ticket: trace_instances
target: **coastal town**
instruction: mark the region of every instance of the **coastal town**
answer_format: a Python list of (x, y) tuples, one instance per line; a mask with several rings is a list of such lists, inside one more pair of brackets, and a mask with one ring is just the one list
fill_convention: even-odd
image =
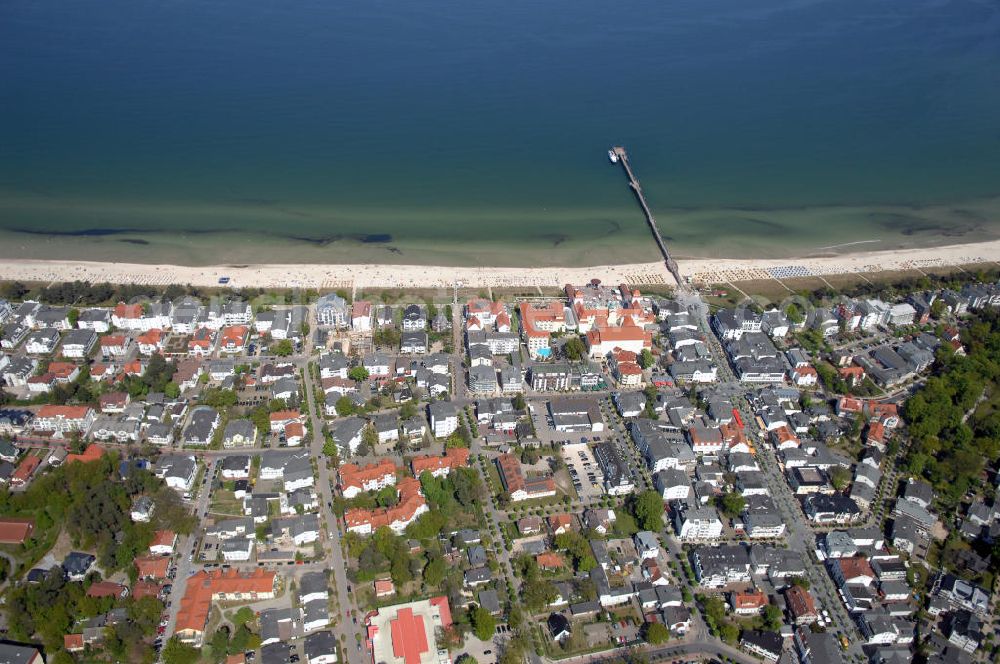
[[(609, 282), (590, 276), (550, 288), (482, 288), (442, 280), (434, 290), (343, 287), (273, 292), (228, 282), (200, 286), (8, 281), (0, 289), (0, 662), (483, 664), (695, 661), (800, 664), (994, 661), (1000, 651), (995, 618), (1000, 524), (1000, 284), (996, 271), (965, 271), (896, 283), (796, 292), (775, 303), (729, 284), (743, 280), (723, 266), (697, 284), (643, 278)], [(761, 280), (804, 276), (763, 271)]]

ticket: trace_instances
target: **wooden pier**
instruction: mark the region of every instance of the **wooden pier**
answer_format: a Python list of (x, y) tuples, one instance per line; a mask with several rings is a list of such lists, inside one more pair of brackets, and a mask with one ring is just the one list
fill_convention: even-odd
[(633, 191), (643, 211), (656, 243), (664, 259), (666, 267), (671, 273), (679, 286), (684, 285), (676, 261), (670, 256), (667, 246), (658, 229), (655, 219), (645, 198), (640, 184), (631, 167), (625, 147), (616, 146), (611, 150), (623, 167), (629, 181), (629, 185)]

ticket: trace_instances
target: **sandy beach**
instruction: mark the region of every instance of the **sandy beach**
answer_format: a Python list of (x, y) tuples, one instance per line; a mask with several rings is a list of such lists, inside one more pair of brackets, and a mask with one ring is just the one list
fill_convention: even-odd
[[(470, 288), (539, 287), (559, 287), (567, 283), (580, 283), (597, 277), (607, 283), (625, 283), (650, 286), (670, 284), (674, 281), (661, 262), (571, 268), (561, 267), (444, 267), (413, 265), (353, 265), (285, 264), (229, 265), (195, 267), (175, 265), (20, 259), (0, 259), (0, 279), (40, 282), (82, 281), (157, 285), (184, 284), (205, 287), (218, 286), (220, 277), (228, 277), (230, 287), (331, 288), (451, 288), (457, 285)], [(682, 259), (678, 261), (682, 276), (696, 283), (721, 283), (774, 278), (787, 278), (922, 269), (1000, 261), (1000, 240), (930, 248), (815, 256), (792, 259)]]

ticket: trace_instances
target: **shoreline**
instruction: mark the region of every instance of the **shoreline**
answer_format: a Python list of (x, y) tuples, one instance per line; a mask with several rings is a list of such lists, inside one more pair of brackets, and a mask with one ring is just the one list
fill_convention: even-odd
[[(0, 258), (0, 279), (37, 282), (66, 282), (78, 280), (94, 283), (135, 284), (162, 286), (173, 284), (218, 288), (220, 277), (229, 277), (229, 287), (334, 289), (339, 288), (452, 288), (457, 285), (464, 288), (561, 287), (567, 283), (583, 283), (595, 278), (611, 284), (626, 283), (637, 286), (670, 286), (674, 281), (662, 262), (633, 263), (580, 267), (454, 267), (415, 265), (289, 264), (229, 264), (193, 267), (180, 265)], [(858, 252), (787, 259), (732, 259), (678, 258), (681, 275), (694, 283), (710, 284), (756, 280), (882, 272), (1000, 262), (1000, 240), (984, 242), (899, 250)]]

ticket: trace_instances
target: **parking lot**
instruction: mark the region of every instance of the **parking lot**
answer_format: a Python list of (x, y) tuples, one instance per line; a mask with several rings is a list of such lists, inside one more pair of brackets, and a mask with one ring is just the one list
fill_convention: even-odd
[(563, 445), (560, 451), (574, 485), (581, 499), (599, 497), (604, 494), (603, 481), (603, 475), (589, 446), (583, 442)]

